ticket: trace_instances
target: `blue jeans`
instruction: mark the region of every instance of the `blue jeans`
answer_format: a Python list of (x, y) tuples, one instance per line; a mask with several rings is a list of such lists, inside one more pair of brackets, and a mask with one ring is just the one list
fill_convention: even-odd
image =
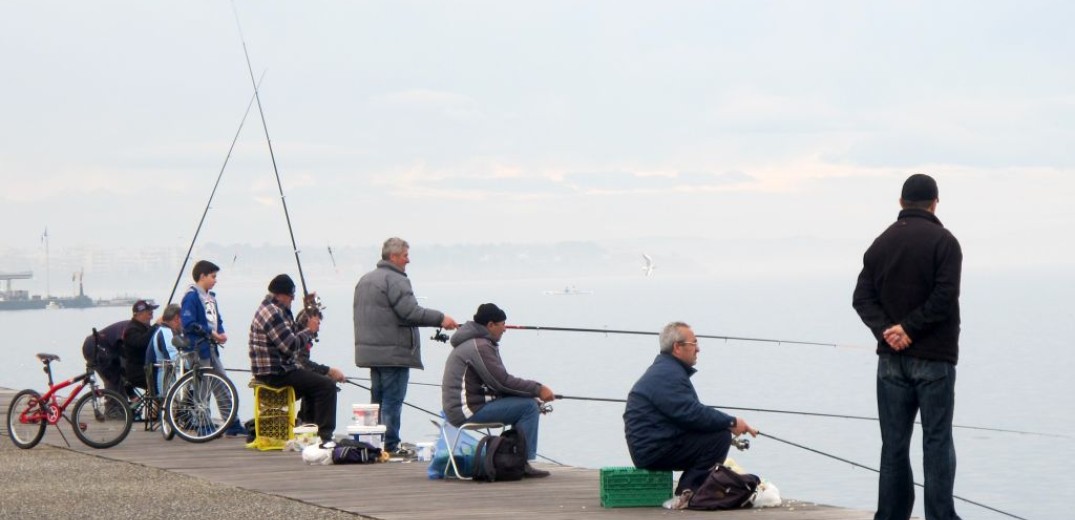
[(405, 399), (409, 380), (409, 368), (403, 367), (371, 367), (371, 400), (373, 404), (379, 404), (381, 421), (386, 426), (385, 441), (385, 450), (394, 451), (398, 449), (401, 441), (399, 432), (400, 428), (403, 403)]
[[(219, 357), (219, 351), (217, 345), (212, 345), (209, 349), (209, 358), (200, 358), (200, 366), (205, 367), (211, 367), (222, 376), (230, 380), (223, 364)], [(226, 429), (226, 434), (231, 435), (244, 435), (247, 433), (237, 412), (235, 419), (231, 425)], [(217, 396), (218, 401), (223, 401), (222, 396)], [(232, 404), (237, 410), (238, 402)]]
[(466, 421), (471, 422), (499, 422), (511, 425), (513, 429), (521, 430), (526, 440), (527, 448), (527, 460), (533, 460), (537, 457), (538, 427), (540, 414), (537, 402), (533, 397), (520, 397), (513, 396), (498, 398), (485, 404), (472, 416)]
[(877, 374), (877, 399), (882, 440), (878, 503), (875, 520), (906, 520), (911, 516), (915, 495), (909, 451), (916, 416), (920, 411), (923, 434), (923, 464), (925, 475), (925, 515), (927, 520), (959, 520), (955, 511), (953, 495), (956, 460), (952, 431), (956, 369), (952, 363), (914, 358), (907, 356), (883, 354), (879, 356)]

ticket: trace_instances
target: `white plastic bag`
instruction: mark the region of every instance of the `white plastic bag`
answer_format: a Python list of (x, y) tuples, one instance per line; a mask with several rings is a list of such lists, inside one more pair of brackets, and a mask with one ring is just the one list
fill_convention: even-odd
[(307, 464), (314, 465), (329, 465), (333, 464), (332, 456), (333, 448), (323, 448), (319, 445), (306, 446), (302, 451), (302, 458)]

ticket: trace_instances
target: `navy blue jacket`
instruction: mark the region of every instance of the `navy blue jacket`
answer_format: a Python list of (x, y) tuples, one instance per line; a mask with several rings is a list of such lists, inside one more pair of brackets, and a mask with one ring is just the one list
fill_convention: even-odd
[(670, 354), (661, 353), (633, 387), (628, 396), (624, 418), (627, 444), (633, 461), (637, 467), (644, 468), (658, 461), (667, 450), (674, 447), (678, 438), (691, 433), (705, 433), (731, 429), (735, 425), (735, 418), (701, 403), (690, 378), (697, 370), (684, 364)]

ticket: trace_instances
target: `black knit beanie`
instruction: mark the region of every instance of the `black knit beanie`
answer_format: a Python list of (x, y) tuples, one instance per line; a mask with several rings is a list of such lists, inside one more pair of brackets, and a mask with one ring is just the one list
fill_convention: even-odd
[(296, 285), (292, 279), (286, 274), (280, 274), (273, 278), (268, 287), (268, 291), (272, 294), (277, 294), (294, 295)]
[(486, 325), (491, 322), (501, 322), (506, 321), (506, 313), (493, 303), (484, 303), (479, 306), (476, 314), (473, 317), (474, 322), (482, 325)]

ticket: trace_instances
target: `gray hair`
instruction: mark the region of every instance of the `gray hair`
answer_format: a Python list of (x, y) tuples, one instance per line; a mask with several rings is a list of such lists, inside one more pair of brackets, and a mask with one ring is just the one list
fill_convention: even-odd
[(409, 244), (403, 239), (396, 237), (391, 237), (384, 242), (382, 249), (382, 260), (388, 260), (392, 254), (400, 254), (409, 249)]
[(677, 321), (666, 324), (663, 328), (659, 336), (660, 352), (665, 353), (671, 353), (675, 344), (684, 341), (686, 336), (682, 331), (685, 328), (690, 328), (689, 324)]
[(180, 315), (181, 309), (181, 305), (172, 303), (166, 306), (162, 314), (162, 321), (170, 321), (176, 317)]

